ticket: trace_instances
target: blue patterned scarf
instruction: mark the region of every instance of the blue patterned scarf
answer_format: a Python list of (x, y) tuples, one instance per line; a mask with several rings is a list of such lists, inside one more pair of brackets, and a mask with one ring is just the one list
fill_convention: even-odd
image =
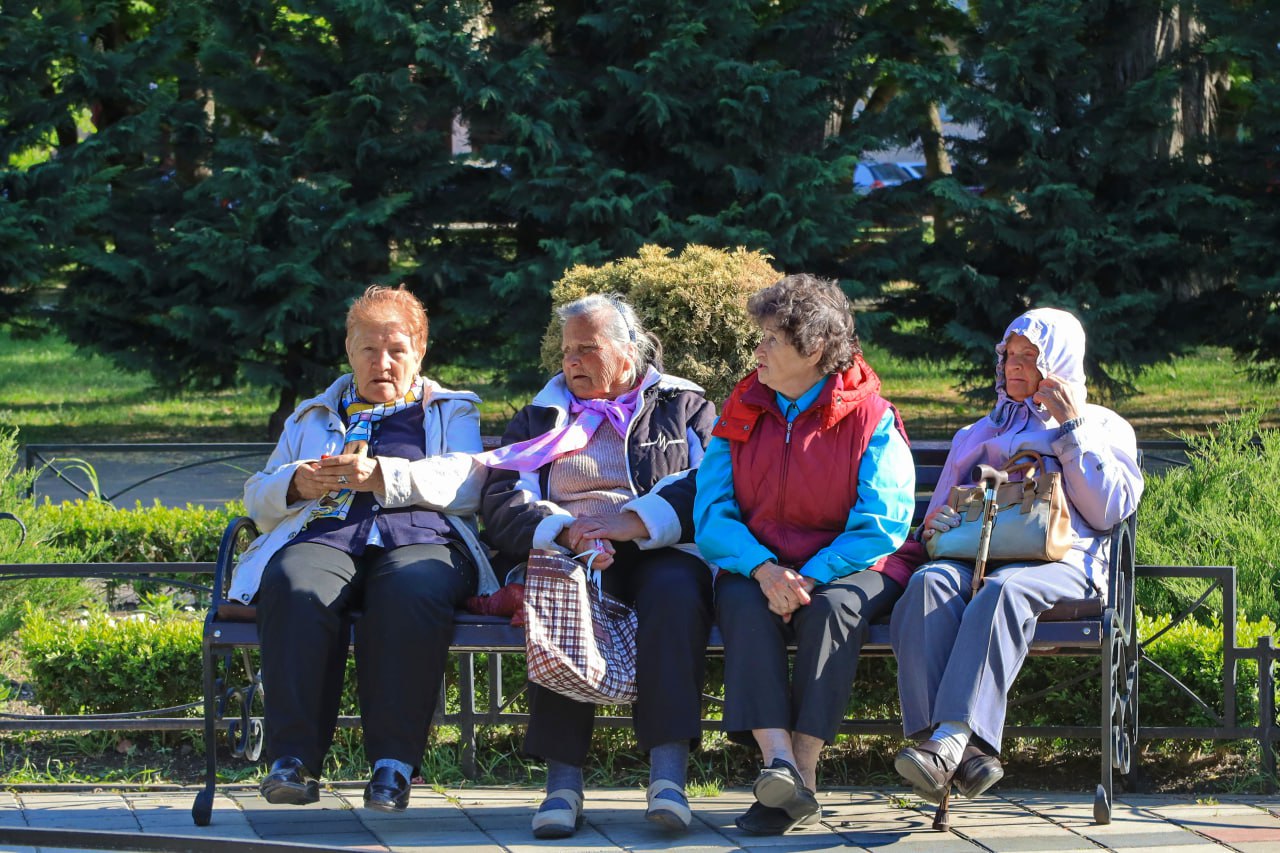
[[(421, 377), (417, 377), (408, 391), (403, 397), (384, 403), (369, 403), (359, 398), (354, 380), (343, 394), (341, 401), (341, 408), (346, 426), (346, 441), (342, 453), (356, 452), (366, 456), (374, 425), (382, 419), (408, 409), (411, 405), (419, 404), (424, 397), (425, 383)], [(342, 521), (346, 518), (355, 495), (352, 489), (343, 489), (336, 492), (331, 492), (321, 498), (318, 505), (312, 510), (307, 523), (322, 518), (336, 518)]]

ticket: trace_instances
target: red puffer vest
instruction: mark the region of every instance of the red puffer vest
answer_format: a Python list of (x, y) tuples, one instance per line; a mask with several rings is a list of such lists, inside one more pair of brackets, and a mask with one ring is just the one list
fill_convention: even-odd
[[(761, 383), (754, 372), (738, 384), (725, 404), (712, 434), (730, 441), (734, 491), (744, 521), (758, 541), (776, 554), (781, 562), (798, 568), (845, 530), (849, 513), (856, 502), (860, 464), (874, 430), (891, 404), (879, 396), (881, 381), (859, 354), (847, 371), (829, 377), (814, 404), (789, 424), (777, 404), (776, 392)], [(905, 439), (905, 432), (895, 410), (896, 426)]]

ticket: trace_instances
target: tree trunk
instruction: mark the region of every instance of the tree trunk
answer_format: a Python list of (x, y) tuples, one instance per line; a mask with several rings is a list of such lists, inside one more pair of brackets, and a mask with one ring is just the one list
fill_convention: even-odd
[(282, 434), (285, 422), (295, 409), (298, 396), (297, 390), (292, 387), (282, 387), (280, 391), (277, 407), (270, 417), (267, 428), (267, 434), (268, 440), (274, 441)]
[(1139, 82), (1147, 79), (1158, 66), (1175, 63), (1179, 72), (1180, 85), (1172, 100), (1173, 119), (1164, 130), (1151, 135), (1150, 148), (1153, 156), (1165, 159), (1175, 157), (1182, 152), (1188, 140), (1204, 138), (1214, 133), (1217, 118), (1218, 96), (1227, 79), (1226, 69), (1215, 64), (1195, 47), (1204, 37), (1204, 25), (1195, 17), (1192, 5), (1186, 3), (1162, 8), (1153, 8), (1147, 17), (1134, 19), (1128, 47), (1117, 56), (1112, 91), (1103, 95), (1118, 93)]

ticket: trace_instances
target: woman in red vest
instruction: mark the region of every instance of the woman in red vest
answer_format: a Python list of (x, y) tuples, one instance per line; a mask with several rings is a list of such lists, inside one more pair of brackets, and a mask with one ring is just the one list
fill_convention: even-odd
[[(871, 621), (889, 612), (906, 584), (907, 574), (886, 562), (907, 536), (914, 505), (914, 466), (897, 411), (880, 396), (880, 380), (862, 357), (848, 300), (836, 284), (810, 275), (791, 275), (752, 297), (747, 308), (762, 331), (755, 353), (759, 367), (736, 386), (719, 417), (696, 480), (695, 539), (704, 558), (718, 567), (715, 604), (725, 646), (724, 728), (731, 739), (760, 746), (764, 766), (754, 785), (755, 802), (735, 823), (750, 834), (774, 835), (821, 818), (815, 794), (817, 761), (822, 746), (834, 739), (848, 702), (861, 646)], [(798, 650), (790, 678), (787, 647), (793, 642)]]

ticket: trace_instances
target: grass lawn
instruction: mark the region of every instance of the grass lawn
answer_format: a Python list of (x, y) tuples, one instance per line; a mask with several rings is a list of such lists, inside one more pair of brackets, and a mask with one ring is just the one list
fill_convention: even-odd
[[(0, 328), (0, 416), (20, 428), (21, 443), (171, 441), (267, 441), (266, 424), (276, 400), (269, 390), (244, 387), (225, 391), (166, 393), (157, 389), (147, 375), (123, 372), (101, 357), (82, 355), (59, 337), (50, 336), (37, 340), (15, 340), (5, 328)], [(1208, 349), (1148, 369), (1137, 379), (1138, 394), (1115, 405), (1144, 438), (1166, 438), (1171, 432), (1198, 431), (1221, 420), (1224, 415), (1261, 404), (1271, 412), (1266, 422), (1280, 425), (1280, 388), (1250, 381), (1226, 350)], [(894, 358), (868, 347), (867, 358), (883, 379), (886, 396), (898, 406), (913, 438), (948, 438), (960, 427), (975, 420), (985, 409), (960, 395), (949, 365)], [(465, 375), (446, 368), (436, 377), (449, 386), (471, 388), (482, 396), (482, 428), (485, 433), (501, 433), (508, 420), (531, 395), (514, 394), (494, 386), (485, 376)]]

